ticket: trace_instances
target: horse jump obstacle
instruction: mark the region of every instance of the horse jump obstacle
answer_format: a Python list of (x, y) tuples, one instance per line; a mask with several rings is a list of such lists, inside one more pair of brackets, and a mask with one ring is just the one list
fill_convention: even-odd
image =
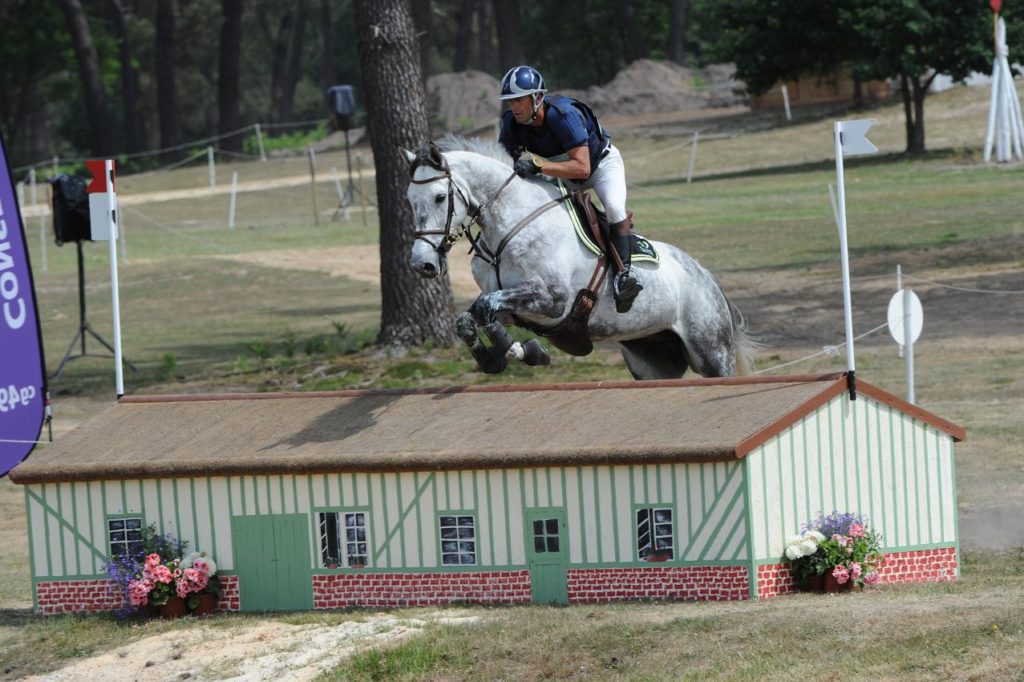
[[(861, 380), (858, 401), (847, 399), (845, 374), (806, 376), (295, 394), (128, 397), (19, 465), (9, 476), (25, 488), (35, 608), (40, 614), (115, 608), (103, 570), (113, 521), (136, 518), (214, 555), (226, 588), (220, 609), (250, 611), (358, 606), (376, 607), (468, 602), (500, 604), (531, 602), (582, 603), (635, 599), (712, 600), (768, 598), (795, 590), (783, 554), (785, 539), (822, 509), (862, 512), (882, 535), (888, 560), (881, 570), (881, 583), (956, 579), (959, 563), (953, 447), (964, 430)], [(600, 415), (628, 402), (637, 416), (617, 430), (604, 429)], [(345, 529), (361, 530), (365, 545), (348, 546)]]

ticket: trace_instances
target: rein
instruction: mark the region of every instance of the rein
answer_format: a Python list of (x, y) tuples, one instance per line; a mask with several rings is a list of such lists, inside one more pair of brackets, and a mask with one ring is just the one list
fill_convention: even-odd
[[(427, 184), (440, 180), (447, 180), (447, 197), (448, 203), (446, 221), (444, 229), (422, 230), (415, 232), (416, 239), (422, 239), (428, 242), (441, 257), (446, 256), (456, 241), (465, 234), (471, 243), (470, 251), (496, 269), (497, 284), (501, 287), (500, 268), (501, 255), (508, 244), (522, 229), (543, 213), (566, 200), (568, 195), (550, 201), (536, 209), (521, 220), (507, 233), (493, 252), (487, 246), (479, 233), (475, 238), (470, 231), (473, 225), (477, 224), (482, 213), (493, 204), (517, 174), (512, 172), (494, 194), (484, 203), (474, 207), (466, 195), (454, 180), (446, 158), (439, 154), (440, 162), (429, 163), (430, 167), (442, 173), (421, 180), (411, 179), (412, 184)], [(455, 192), (466, 205), (470, 219), (468, 223), (459, 223), (454, 229), (452, 224), (455, 210)], [(425, 236), (442, 235), (441, 241), (435, 245)]]

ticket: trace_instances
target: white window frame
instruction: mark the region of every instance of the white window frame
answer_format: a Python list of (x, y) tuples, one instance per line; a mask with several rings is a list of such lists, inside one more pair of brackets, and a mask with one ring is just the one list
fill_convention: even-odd
[[(635, 508), (636, 549), (638, 561), (651, 561), (648, 557), (667, 550), (669, 554), (669, 560), (676, 558), (675, 545), (675, 517), (674, 510), (670, 507), (665, 507), (641, 505)], [(645, 544), (640, 525), (645, 522), (651, 526), (646, 530), (647, 540)], [(668, 520), (657, 521), (658, 512), (668, 513)], [(659, 546), (659, 539), (668, 538), (668, 547)], [(667, 536), (657, 534), (658, 530), (668, 527), (669, 531)], [(645, 513), (646, 519), (638, 518)]]
[[(323, 509), (316, 512), (320, 551), (319, 562), (322, 568), (328, 568), (328, 553), (332, 540), (337, 552), (336, 558), (338, 567), (368, 566), (370, 562), (371, 546), (369, 530), (369, 511), (364, 509)], [(329, 537), (329, 516), (334, 517), (334, 539)], [(351, 527), (354, 537), (350, 540), (348, 536), (350, 528), (348, 523), (350, 518), (356, 523)], [(363, 540), (358, 539), (358, 531), (361, 527), (363, 531)], [(357, 523), (361, 519), (361, 524)]]
[[(478, 566), (479, 552), (479, 545), (477, 516), (474, 512), (462, 511), (451, 511), (438, 513), (438, 532), (440, 564), (444, 567), (469, 566)], [(455, 530), (455, 538), (444, 538), (445, 530)], [(456, 547), (446, 550), (446, 543), (456, 542)], [(454, 520), (454, 525), (446, 524), (446, 520)], [(464, 557), (469, 557), (472, 561), (463, 561)], [(456, 561), (449, 561), (454, 557)]]
[[(107, 516), (106, 521), (108, 548), (111, 556), (131, 556), (131, 546), (136, 543), (141, 550), (143, 539), (143, 533), (145, 526), (141, 515), (129, 514), (131, 515), (119, 515)], [(117, 539), (113, 538), (115, 533), (123, 533), (123, 537)], [(122, 523), (121, 528), (115, 528), (111, 526), (116, 523)], [(137, 522), (137, 527), (129, 527), (130, 522)], [(115, 551), (115, 547), (120, 547), (122, 551)]]

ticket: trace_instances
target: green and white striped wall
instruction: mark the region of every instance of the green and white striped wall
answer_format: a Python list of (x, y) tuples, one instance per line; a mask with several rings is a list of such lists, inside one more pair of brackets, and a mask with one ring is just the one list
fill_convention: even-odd
[(370, 514), (371, 568), (412, 569), (439, 569), (437, 518), (441, 512), (455, 511), (476, 513), (478, 526), (478, 567), (524, 566), (524, 510), (536, 507), (566, 507), (571, 563), (583, 566), (636, 564), (635, 511), (638, 506), (667, 506), (674, 510), (677, 557), (688, 563), (735, 563), (748, 559), (742, 462), (457, 471), (436, 473), (347, 473), (323, 475), (252, 476), (41, 484), (26, 485), (32, 570), (36, 581), (100, 576), (106, 555), (106, 518), (137, 513), (144, 521), (189, 542), (189, 547), (211, 552), (223, 570), (232, 571), (231, 516), (310, 513), (309, 536), (310, 557), (320, 557), (315, 512), (327, 509), (367, 510)]
[(852, 403), (843, 393), (749, 453), (746, 460), (750, 479), (750, 525), (753, 530), (753, 555), (759, 561), (780, 559), (788, 536), (798, 533), (802, 524), (814, 518), (818, 512), (852, 512), (867, 515), (871, 527), (881, 533), (884, 547), (889, 551), (946, 547), (957, 544), (957, 526), (953, 438), (890, 406), (861, 395)]

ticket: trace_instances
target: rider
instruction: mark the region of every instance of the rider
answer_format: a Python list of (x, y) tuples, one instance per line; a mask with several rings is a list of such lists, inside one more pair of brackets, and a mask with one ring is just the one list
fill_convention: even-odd
[[(513, 158), (516, 173), (522, 177), (539, 173), (566, 179), (576, 188), (595, 190), (605, 210), (611, 229), (611, 241), (622, 264), (614, 280), (613, 290), (618, 312), (627, 312), (643, 287), (638, 272), (631, 265), (629, 238), (631, 222), (625, 207), (627, 195), (623, 159), (589, 107), (574, 99), (562, 96), (545, 96), (546, 88), (542, 75), (532, 67), (523, 65), (510, 68), (501, 81), (501, 100), (509, 102), (510, 109), (504, 112), (499, 141)], [(525, 150), (535, 155), (531, 161), (519, 158)], [(567, 160), (553, 161), (549, 158), (565, 155)]]

